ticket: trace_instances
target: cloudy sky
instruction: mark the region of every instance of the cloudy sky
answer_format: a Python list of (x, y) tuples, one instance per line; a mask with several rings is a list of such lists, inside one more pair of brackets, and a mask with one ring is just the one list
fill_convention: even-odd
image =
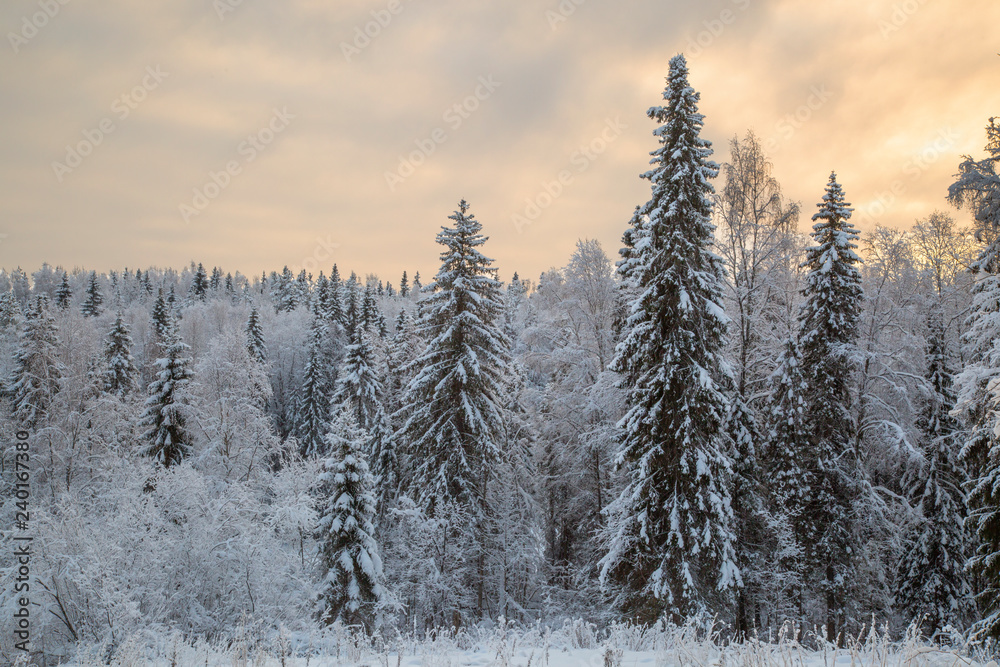
[(987, 117), (1000, 113), (999, 3), (988, 0), (841, 0), (821, 3), (796, 0), (630, 0), (531, 0), (516, 3), (413, 0), (173, 0), (165, 4), (130, 0), (5, 0), (0, 7), (5, 44), (0, 45), (0, 266), (34, 270), (42, 263), (102, 270), (151, 265), (180, 267), (192, 260), (250, 274), (282, 267), (373, 272), (395, 282), (403, 268), (431, 277), (437, 266), (436, 232), (464, 196), (492, 239), (487, 247), (505, 279), (515, 270), (527, 277), (565, 263), (577, 238), (598, 238), (612, 256), (634, 207), (648, 198), (648, 185), (639, 179), (655, 143), (645, 109), (660, 102), (670, 56), (685, 52), (718, 162), (727, 160), (727, 140), (752, 128), (765, 144), (786, 194), (811, 214), (831, 170), (837, 171), (862, 231), (878, 224), (902, 227), (946, 205), (944, 194), (962, 154), (981, 155)]

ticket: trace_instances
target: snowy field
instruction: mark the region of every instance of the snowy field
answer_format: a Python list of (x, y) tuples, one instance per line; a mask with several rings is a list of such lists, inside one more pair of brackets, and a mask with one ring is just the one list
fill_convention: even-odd
[(151, 643), (132, 638), (113, 651), (97, 646), (84, 648), (71, 664), (77, 667), (108, 665), (267, 667), (349, 667), (457, 667), (461, 666), (536, 667), (726, 667), (730, 666), (773, 667), (997, 667), (997, 663), (970, 646), (941, 648), (913, 636), (893, 643), (884, 631), (870, 631), (847, 641), (841, 649), (815, 642), (811, 634), (803, 643), (790, 636), (729, 645), (698, 639), (690, 628), (647, 629), (618, 624), (600, 632), (593, 625), (577, 621), (556, 630), (499, 628), (446, 633), (427, 639), (399, 638), (371, 643), (344, 629), (322, 638), (281, 636), (267, 643), (239, 637), (214, 645), (205, 643), (189, 644), (175, 638)]

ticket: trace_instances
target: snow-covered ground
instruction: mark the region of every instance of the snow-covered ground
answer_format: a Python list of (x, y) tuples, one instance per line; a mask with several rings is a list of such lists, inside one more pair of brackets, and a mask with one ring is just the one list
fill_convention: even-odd
[(77, 667), (108, 664), (125, 666), (292, 667), (457, 667), (462, 666), (533, 667), (773, 667), (997, 667), (997, 663), (971, 647), (937, 647), (913, 635), (894, 643), (884, 631), (868, 632), (846, 641), (843, 649), (811, 643), (811, 649), (788, 634), (769, 640), (726, 645), (698, 638), (691, 628), (646, 628), (619, 624), (599, 632), (593, 625), (576, 621), (555, 630), (536, 628), (524, 630), (501, 626), (488, 630), (461, 631), (423, 639), (400, 637), (374, 645), (343, 628), (323, 638), (282, 636), (267, 642), (251, 639), (249, 634), (214, 645), (204, 643), (190, 644), (174, 638), (151, 643), (134, 637), (110, 652), (107, 647), (88, 647), (71, 664)]

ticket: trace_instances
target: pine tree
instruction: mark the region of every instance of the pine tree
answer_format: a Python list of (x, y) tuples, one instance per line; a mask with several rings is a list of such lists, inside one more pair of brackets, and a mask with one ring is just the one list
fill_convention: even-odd
[(190, 298), (202, 301), (206, 300), (209, 283), (205, 268), (202, 263), (198, 263), (189, 291)]
[(344, 286), (344, 317), (343, 326), (347, 334), (349, 340), (353, 339), (356, 329), (359, 325), (360, 313), (360, 304), (358, 280), (356, 275), (353, 271)]
[(385, 584), (379, 547), (375, 539), (374, 519), (376, 510), (376, 501), (373, 491), (375, 482), (369, 470), (364, 449), (366, 434), (356, 423), (351, 411), (345, 410), (338, 417), (326, 438), (327, 448), (333, 456), (324, 462), (319, 481), (320, 504), (317, 536), (321, 544), (321, 567), (324, 574), (319, 604), (319, 620), (328, 625), (338, 621), (348, 625), (362, 625), (367, 631), (372, 628), (380, 611), (391, 603)]
[(92, 271), (90, 276), (86, 293), (86, 297), (81, 310), (83, 315), (89, 317), (95, 317), (101, 314), (101, 305), (103, 302), (103, 297), (101, 293), (96, 272)]
[(419, 293), (423, 288), (420, 278), (420, 274), (418, 270), (414, 276), (412, 284), (412, 291)]
[(331, 324), (344, 325), (344, 286), (336, 263), (331, 270), (329, 293), (329, 307), (328, 307)]
[(155, 339), (161, 350), (165, 349), (164, 345), (172, 325), (172, 312), (165, 299), (161, 287), (153, 307), (151, 315), (151, 328), (154, 334)]
[(957, 206), (972, 209), (976, 223), (976, 238), (985, 245), (970, 269), (975, 277), (968, 328), (964, 338), (966, 366), (956, 379), (957, 399), (956, 410), (969, 430), (960, 453), (972, 477), (968, 499), (968, 528), (978, 537), (978, 548), (966, 566), (976, 578), (976, 597), (982, 617), (973, 627), (976, 634), (1000, 640), (1000, 293), (1000, 175), (996, 172), (1000, 159), (1000, 124), (992, 117), (987, 128), (987, 157), (977, 161), (967, 156), (960, 165), (958, 179), (949, 187), (949, 200)]
[(67, 310), (71, 304), (72, 292), (67, 272), (63, 271), (60, 284), (56, 293), (56, 306), (62, 310)]
[(213, 267), (213, 269), (209, 281), (209, 285), (210, 289), (214, 291), (218, 291), (222, 285), (223, 275), (222, 270), (218, 267)]
[(267, 352), (259, 317), (259, 313), (256, 307), (252, 307), (246, 326), (245, 331), (247, 339), (247, 348), (251, 358), (261, 364), (265, 364), (267, 360)]
[(350, 410), (360, 427), (367, 430), (372, 429), (381, 410), (382, 400), (382, 383), (373, 363), (373, 357), (368, 333), (359, 328), (355, 333), (353, 341), (346, 347), (343, 364), (340, 370), (332, 400), (335, 414), (342, 408)]
[(289, 312), (295, 309), (299, 302), (295, 280), (289, 268), (285, 266), (281, 274), (276, 276), (276, 280), (272, 281), (274, 305), (276, 313), (285, 312)]
[(807, 427), (811, 441), (804, 460), (799, 465), (814, 476), (805, 512), (799, 517), (798, 533), (802, 536), (807, 566), (813, 575), (812, 585), (825, 597), (827, 638), (833, 642), (838, 635), (838, 621), (843, 620), (847, 589), (852, 581), (852, 527), (853, 505), (857, 497), (860, 472), (856, 452), (852, 444), (854, 425), (850, 417), (852, 401), (850, 385), (855, 366), (852, 354), (856, 345), (858, 320), (862, 307), (861, 277), (857, 266), (862, 260), (855, 254), (857, 235), (849, 220), (851, 212), (835, 174), (831, 173), (824, 197), (815, 215), (812, 236), (816, 245), (807, 249), (805, 265), (808, 269), (803, 295), (804, 302), (799, 315), (800, 329), (799, 340), (807, 384)]
[(147, 429), (145, 436), (147, 443), (142, 450), (143, 454), (152, 458), (166, 467), (179, 463), (191, 452), (191, 437), (187, 428), (183, 405), (185, 388), (190, 379), (188, 351), (190, 347), (181, 341), (172, 314), (167, 320), (162, 342), (162, 357), (156, 359), (157, 377), (149, 386), (145, 412), (142, 423)]
[(319, 317), (313, 317), (307, 359), (296, 413), (296, 430), (302, 455), (312, 457), (324, 455), (326, 451), (324, 438), (330, 413), (330, 386), (331, 364), (327, 352), (326, 340), (329, 335), (325, 320)]
[(409, 283), (406, 271), (404, 269), (399, 285), (399, 295), (404, 298), (408, 297), (410, 290)]
[(510, 363), (509, 342), (503, 334), (503, 293), (491, 261), (478, 250), (488, 239), (481, 234), (482, 226), (470, 212), (465, 199), (451, 217), (454, 227), (443, 227), (436, 240), (444, 249), (441, 254), (442, 265), (420, 306), (421, 313), (418, 330), (429, 343), (421, 357), (413, 364), (417, 370), (402, 402), (409, 414), (396, 437), (416, 466), (407, 485), (421, 506), (432, 513), (436, 504), (453, 501), (470, 508), (474, 516), (480, 509), (493, 464), (500, 458), (504, 431), (502, 401)]
[(34, 428), (45, 423), (49, 415), (56, 396), (60, 389), (60, 383), (64, 370), (58, 358), (58, 328), (53, 317), (49, 311), (47, 298), (39, 296), (27, 311), (17, 350), (14, 359), (14, 369), (9, 385), (8, 392), (12, 399), (14, 416), (25, 428)]
[(923, 437), (925, 460), (908, 472), (902, 483), (911, 504), (919, 509), (919, 518), (908, 532), (899, 571), (900, 581), (896, 602), (906, 617), (921, 623), (926, 634), (932, 637), (947, 626), (963, 629), (973, 614), (971, 587), (963, 569), (969, 555), (967, 535), (964, 526), (966, 518), (966, 499), (963, 487), (967, 481), (964, 467), (958, 459), (960, 433), (957, 421), (949, 414), (956, 402), (952, 387), (952, 373), (948, 365), (943, 316), (936, 303), (928, 317), (927, 376), (930, 393), (919, 422)]
[(105, 359), (107, 366), (104, 373), (104, 380), (103, 385), (104, 391), (118, 397), (123, 398), (138, 387), (137, 379), (138, 372), (131, 353), (133, 343), (128, 326), (125, 324), (120, 311), (106, 341), (105, 350)]
[(704, 120), (697, 110), (698, 94), (688, 85), (688, 67), (682, 54), (672, 58), (664, 96), (668, 106), (650, 108), (648, 115), (661, 125), (654, 132), (661, 144), (652, 154), (655, 168), (642, 176), (651, 182), (652, 195), (629, 232), (621, 266), (633, 301), (612, 368), (621, 374), (621, 385), (627, 392), (628, 411), (619, 424), (622, 432), (617, 464), (626, 469), (627, 486), (608, 510), (607, 554), (602, 560), (602, 580), (619, 586), (618, 603), (629, 615), (653, 622), (664, 614), (678, 622), (705, 611), (720, 611), (741, 581), (735, 558), (729, 482), (731, 467), (723, 425), (729, 406), (719, 384), (724, 380), (721, 354), (727, 319), (721, 310), (721, 264), (712, 251), (711, 184), (707, 181), (718, 173), (709, 142), (699, 136)]

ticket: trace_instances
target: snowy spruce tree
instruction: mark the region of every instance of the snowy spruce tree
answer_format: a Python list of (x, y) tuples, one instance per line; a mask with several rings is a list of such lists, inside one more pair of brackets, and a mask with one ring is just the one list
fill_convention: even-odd
[(315, 315), (312, 320), (307, 359), (296, 411), (296, 433), (299, 440), (300, 451), (303, 456), (312, 457), (323, 455), (326, 451), (324, 437), (330, 416), (330, 381), (332, 370), (326, 344), (328, 329), (325, 319)]
[(260, 322), (260, 317), (259, 312), (256, 307), (252, 307), (246, 325), (245, 332), (247, 340), (247, 349), (252, 359), (259, 363), (264, 364), (267, 360), (267, 351)]
[(777, 612), (793, 617), (800, 612), (803, 594), (802, 577), (805, 570), (802, 554), (801, 535), (796, 533), (794, 527), (803, 525), (802, 517), (806, 512), (810, 489), (814, 481), (810, 467), (805, 465), (809, 459), (810, 443), (806, 424), (807, 410), (806, 394), (808, 390), (798, 343), (790, 336), (785, 342), (784, 349), (770, 378), (770, 390), (767, 437), (762, 466), (764, 473), (769, 481), (769, 496), (778, 525), (783, 529), (784, 548), (777, 556), (778, 575), (784, 579), (785, 596), (776, 601)]
[(63, 270), (60, 283), (55, 295), (57, 307), (62, 310), (67, 310), (70, 306), (72, 295), (72, 290), (69, 281), (67, 272)]
[(369, 470), (365, 450), (366, 432), (358, 426), (352, 411), (345, 410), (340, 413), (326, 437), (327, 449), (332, 457), (324, 462), (319, 481), (319, 520), (317, 534), (321, 547), (321, 567), (323, 575), (318, 614), (320, 621), (328, 625), (338, 621), (348, 625), (360, 625), (370, 631), (378, 619), (378, 615), (391, 601), (386, 590), (380, 551), (375, 538), (374, 520), (376, 509), (373, 478)]
[(189, 368), (188, 346), (180, 338), (173, 315), (167, 315), (161, 343), (162, 356), (156, 360), (157, 377), (149, 386), (142, 425), (146, 427), (146, 442), (141, 452), (166, 467), (179, 463), (190, 453), (191, 441), (183, 402), (187, 385), (191, 376)]
[(45, 423), (49, 415), (56, 396), (60, 389), (60, 383), (64, 370), (58, 356), (58, 329), (49, 308), (47, 299), (40, 295), (27, 310), (14, 361), (14, 368), (7, 392), (11, 396), (14, 417), (24, 428), (34, 428)]
[(124, 323), (123, 316), (119, 313), (106, 341), (105, 348), (105, 358), (106, 368), (104, 372), (103, 390), (119, 398), (123, 398), (138, 387), (138, 370), (134, 362), (131, 351), (133, 343), (128, 326)]
[(450, 219), (455, 223), (438, 233), (437, 242), (445, 248), (441, 254), (442, 265), (420, 304), (419, 332), (428, 342), (425, 351), (414, 363), (417, 372), (407, 387), (402, 403), (407, 416), (396, 438), (415, 466), (407, 488), (423, 508), (432, 513), (436, 504), (453, 500), (479, 512), (494, 462), (500, 459), (504, 431), (502, 402), (510, 360), (509, 343), (502, 330), (504, 295), (491, 261), (478, 250), (488, 239), (481, 234), (482, 226), (471, 213), (464, 199)]
[(206, 271), (202, 263), (199, 263), (194, 273), (189, 290), (189, 300), (193, 300), (205, 301), (207, 296), (207, 292), (209, 288), (209, 280), (207, 276)]
[(103, 297), (96, 272), (91, 271), (86, 292), (86, 296), (81, 309), (84, 316), (91, 317), (96, 317), (102, 312), (101, 307), (103, 301)]
[(981, 616), (973, 628), (980, 635), (1000, 640), (1000, 175), (996, 169), (1000, 159), (1000, 123), (991, 117), (987, 130), (987, 157), (979, 161), (967, 156), (959, 166), (959, 176), (949, 189), (949, 200), (957, 206), (970, 209), (974, 216), (977, 238), (983, 245), (979, 256), (970, 268), (975, 277), (970, 314), (964, 339), (966, 366), (956, 379), (957, 400), (956, 411), (968, 429), (961, 453), (971, 475), (968, 499), (968, 526), (978, 540), (976, 551), (968, 563), (976, 585), (975, 593)]
[(812, 477), (806, 505), (796, 524), (813, 590), (823, 602), (828, 640), (833, 641), (838, 635), (839, 622), (843, 621), (853, 567), (852, 526), (860, 472), (853, 436), (851, 380), (855, 370), (855, 351), (859, 313), (863, 310), (861, 276), (857, 266), (861, 261), (855, 251), (857, 234), (849, 220), (852, 211), (835, 176), (832, 172), (822, 202), (817, 205), (812, 235), (815, 245), (807, 249), (805, 265), (808, 271), (803, 292), (804, 303), (799, 314), (799, 340), (806, 382), (808, 448), (801, 452), (803, 458), (798, 465)]
[(617, 604), (628, 616), (650, 622), (664, 616), (679, 622), (703, 612), (724, 612), (741, 581), (733, 546), (734, 534), (730, 495), (731, 462), (723, 426), (729, 407), (720, 385), (725, 379), (721, 355), (727, 320), (721, 304), (721, 261), (712, 253), (713, 233), (709, 180), (718, 174), (708, 141), (700, 137), (704, 117), (697, 111), (698, 94), (689, 86), (687, 62), (680, 54), (672, 58), (664, 98), (668, 105), (650, 108), (647, 115), (661, 125), (653, 132), (661, 144), (652, 154), (653, 169), (641, 175), (651, 183), (652, 196), (633, 219), (620, 267), (632, 300), (612, 369), (620, 373), (629, 409), (619, 425), (622, 430), (617, 464), (625, 471), (627, 483), (619, 498), (608, 508), (607, 551), (601, 563), (601, 580), (617, 588)]
[(907, 472), (902, 482), (911, 506), (917, 508), (918, 518), (908, 532), (899, 571), (899, 590), (896, 600), (898, 607), (908, 619), (920, 622), (925, 633), (931, 637), (948, 626), (963, 630), (973, 613), (972, 590), (964, 569), (969, 553), (965, 523), (967, 511), (964, 487), (967, 480), (963, 465), (959, 460), (961, 434), (958, 423), (951, 414), (955, 401), (945, 341), (945, 331), (942, 313), (936, 304), (928, 317), (927, 362), (927, 379), (930, 392), (919, 421), (923, 437), (924, 459)]

